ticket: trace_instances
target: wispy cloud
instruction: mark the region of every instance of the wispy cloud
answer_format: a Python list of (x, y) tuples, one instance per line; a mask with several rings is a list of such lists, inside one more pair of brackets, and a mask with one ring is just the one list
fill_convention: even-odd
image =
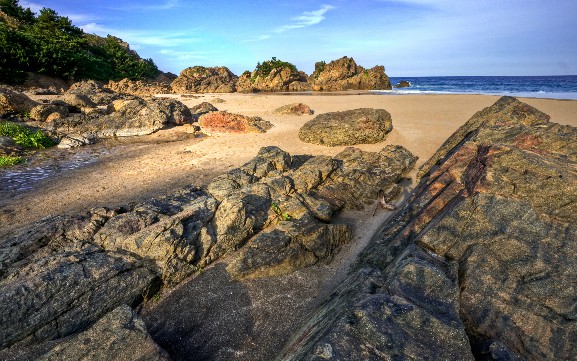
[(182, 51), (175, 50), (171, 49), (163, 49), (158, 52), (170, 58), (175, 59), (179, 61), (193, 60), (200, 59), (207, 59), (208, 53), (204, 52)]
[(163, 3), (156, 5), (129, 4), (121, 6), (115, 7), (111, 7), (111, 9), (116, 10), (124, 11), (143, 10), (167, 10), (172, 9), (178, 6), (180, 0), (168, 0)]
[(246, 42), (253, 42), (262, 41), (270, 38), (272, 36), (268, 35), (260, 35), (251, 39), (245, 40), (243, 41)]
[(286, 31), (306, 27), (317, 24), (321, 22), (325, 19), (325, 15), (329, 10), (334, 9), (334, 6), (328, 5), (322, 5), (320, 9), (313, 11), (304, 12), (302, 15), (295, 17), (291, 18), (292, 23), (282, 26), (273, 31), (277, 33), (282, 33)]
[(174, 33), (158, 31), (152, 31), (129, 29), (115, 29), (106, 27), (96, 23), (90, 23), (80, 26), (85, 32), (104, 36), (111, 34), (118, 37), (131, 44), (134, 49), (138, 49), (139, 46), (156, 46), (165, 48), (168, 47), (174, 47), (201, 42), (202, 40), (189, 33), (183, 32), (176, 32)]

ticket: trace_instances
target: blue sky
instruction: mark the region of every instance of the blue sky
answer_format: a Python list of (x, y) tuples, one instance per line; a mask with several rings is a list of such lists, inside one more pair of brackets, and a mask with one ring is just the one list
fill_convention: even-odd
[(571, 0), (348, 0), (326, 0), (322, 1), (300, 0), (203, 0), (100, 0), (96, 1), (68, 0), (21, 0), (20, 4), (35, 11), (43, 7), (52, 8), (88, 32), (104, 36), (111, 34), (124, 39), (144, 58), (152, 58), (161, 70), (177, 73), (187, 67), (196, 65), (211, 66), (225, 65), (238, 75), (254, 68), (257, 62), (275, 57), (292, 63), (310, 75), (316, 61), (330, 61), (346, 55), (355, 59), (358, 64), (368, 68), (377, 65), (384, 65), (388, 76), (490, 75), (550, 75), (577, 74), (577, 0)]

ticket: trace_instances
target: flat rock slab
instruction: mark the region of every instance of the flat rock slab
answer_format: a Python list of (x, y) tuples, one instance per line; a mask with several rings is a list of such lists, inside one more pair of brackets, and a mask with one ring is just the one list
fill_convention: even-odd
[(305, 142), (329, 146), (337, 146), (376, 143), (385, 140), (387, 135), (393, 128), (391, 116), (385, 109), (360, 108), (358, 109), (339, 112), (333, 112), (321, 114), (305, 124), (299, 131), (299, 139)]
[(315, 112), (307, 105), (302, 103), (292, 103), (278, 108), (274, 110), (275, 115), (276, 114), (289, 115), (311, 115)]
[(259, 117), (249, 117), (237, 114), (230, 113), (222, 111), (212, 112), (202, 115), (199, 119), (199, 124), (202, 128), (213, 132), (236, 133), (264, 133), (273, 127), (273, 126), (270, 122), (266, 121)]

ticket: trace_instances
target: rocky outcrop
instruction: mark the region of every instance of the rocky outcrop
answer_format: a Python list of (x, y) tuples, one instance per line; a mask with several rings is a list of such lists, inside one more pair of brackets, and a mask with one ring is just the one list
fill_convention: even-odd
[(157, 94), (168, 94), (172, 93), (172, 88), (168, 85), (164, 83), (154, 82), (145, 82), (140, 80), (136, 81), (125, 78), (119, 81), (109, 81), (103, 88), (109, 89), (117, 93), (124, 94), (134, 95), (140, 97), (149, 97), (153, 96)]
[(88, 137), (136, 136), (150, 134), (171, 125), (180, 125), (193, 123), (195, 119), (189, 109), (178, 100), (167, 98), (154, 98), (147, 100), (136, 97), (116, 100), (109, 105), (107, 113), (95, 108), (90, 109), (82, 109), (82, 113), (75, 113), (65, 117), (54, 119), (48, 124), (42, 124), (43, 128), (62, 134), (78, 134)]
[(277, 114), (286, 115), (310, 115), (314, 114), (314, 112), (308, 105), (301, 103), (293, 103), (278, 108), (273, 111), (273, 113)]
[(359, 108), (359, 109), (337, 112), (333, 112), (321, 114), (303, 125), (299, 132), (299, 138), (304, 142), (329, 146), (354, 145), (358, 144), (375, 143), (383, 141), (392, 129), (392, 122), (390, 114), (384, 109)]
[(247, 93), (264, 91), (268, 92), (299, 91), (310, 90), (310, 88), (307, 84), (307, 76), (304, 72), (300, 71), (293, 67), (285, 66), (287, 67), (278, 67), (273, 69), (267, 74), (261, 74), (257, 69), (252, 72), (246, 72), (239, 77), (236, 87), (238, 92)]
[[(155, 294), (161, 286), (174, 286), (196, 272), (226, 256), (230, 275), (238, 280), (283, 275), (320, 262), (328, 262), (353, 235), (350, 225), (331, 223), (333, 216), (353, 199), (368, 203), (376, 197), (375, 188), (387, 188), (400, 180), (414, 165), (416, 158), (402, 147), (388, 147), (376, 154), (349, 149), (334, 157), (292, 156), (276, 147), (266, 147), (252, 160), (243, 166), (217, 178), (209, 185), (207, 191), (191, 186), (163, 197), (112, 209), (100, 208), (79, 216), (51, 216), (0, 240), (0, 325), (0, 349), (16, 344), (22, 347), (71, 335), (92, 328), (57, 345), (48, 355), (97, 355), (94, 343), (86, 340), (107, 337), (96, 345), (123, 352), (137, 346), (131, 343), (136, 339), (148, 340), (138, 320), (133, 320), (128, 309), (116, 311), (96, 324), (107, 313), (125, 304), (134, 306)], [(148, 351), (158, 356), (158, 348), (151, 347)], [(134, 333), (128, 332), (126, 325), (133, 325)], [(113, 341), (120, 334), (123, 340)]]
[(513, 98), (503, 97), (492, 106), (476, 114), (450, 137), (441, 148), (420, 170), (421, 181), (401, 208), (382, 228), (363, 252), (350, 276), (296, 334), (283, 353), (284, 360), (387, 358), (420, 358), (425, 354), (441, 359), (522, 359), (531, 360), (572, 358), (577, 338), (577, 323), (574, 317), (574, 305), (577, 300), (573, 285), (576, 276), (577, 204), (577, 128), (550, 123), (547, 115)]
[(4, 87), (0, 87), (0, 116), (2, 118), (17, 114), (29, 114), (32, 109), (33, 108), (39, 104), (28, 97), (28, 96), (22, 93), (14, 91), (8, 88)]
[(227, 67), (212, 67), (195, 66), (183, 70), (180, 74), (171, 84), (172, 91), (177, 94), (194, 93), (233, 93), (236, 89), (235, 85), (238, 77), (231, 72)]
[(309, 83), (314, 91), (331, 91), (354, 90), (390, 90), (392, 86), (383, 66), (376, 66), (370, 69), (366, 69), (356, 64), (353, 58), (346, 57), (327, 63), (318, 61), (315, 65), (315, 70), (308, 79)]
[(168, 354), (157, 345), (151, 338), (142, 319), (129, 307), (125, 305), (119, 307), (108, 314), (87, 330), (75, 336), (63, 343), (55, 347), (37, 360), (116, 360), (120, 361), (129, 360), (149, 360), (166, 361), (170, 360)]
[(210, 112), (201, 116), (199, 119), (199, 124), (203, 130), (210, 132), (248, 133), (263, 133), (272, 128), (273, 126), (271, 123), (259, 117), (251, 117), (230, 113), (223, 111), (219, 111), (215, 112)]

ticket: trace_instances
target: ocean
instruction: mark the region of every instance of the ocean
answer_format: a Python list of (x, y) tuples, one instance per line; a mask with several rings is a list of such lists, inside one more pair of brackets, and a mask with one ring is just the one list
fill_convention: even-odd
[(378, 93), (389, 94), (474, 94), (507, 95), (519, 97), (527, 97), (577, 100), (577, 75), (569, 75), (565, 76), (455, 76), (421, 77), (389, 77), (393, 86), (403, 80), (409, 81), (411, 85), (409, 88), (395, 88), (389, 91), (374, 91)]

